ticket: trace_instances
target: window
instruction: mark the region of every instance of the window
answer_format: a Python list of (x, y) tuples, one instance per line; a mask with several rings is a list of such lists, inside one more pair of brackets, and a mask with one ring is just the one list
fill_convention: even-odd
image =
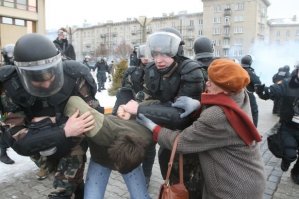
[(243, 33), (243, 27), (238, 26), (234, 28), (234, 33), (237, 34)]
[(199, 30), (198, 33), (198, 35), (201, 35), (199, 36), (203, 35), (203, 31), (201, 30)]
[(213, 19), (213, 23), (217, 23), (217, 24), (221, 23), (221, 17), (214, 17)]
[(288, 29), (286, 32), (286, 37), (289, 37), (290, 35), (290, 31)]
[(13, 24), (13, 19), (11, 18), (6, 17), (2, 17), (2, 23), (7, 24)]
[(15, 25), (21, 26), (25, 26), (25, 21), (21, 19), (15, 19)]
[(37, 12), (37, 4), (36, 0), (28, 0), (28, 10), (33, 12)]
[(296, 36), (299, 36), (299, 30), (296, 30)]
[(203, 23), (203, 19), (199, 19), (199, 25), (202, 25)]
[(3, 3), (4, 6), (7, 7), (14, 7), (14, 0), (5, 0)]
[(235, 10), (244, 10), (244, 3), (242, 2), (238, 2), (240, 3), (236, 3), (235, 6)]
[(277, 31), (276, 34), (277, 37), (281, 36), (280, 35), (280, 31)]
[(221, 32), (220, 28), (213, 28), (213, 35), (221, 34)]
[(19, 9), (26, 10), (27, 8), (26, 0), (16, 0), (16, 7)]

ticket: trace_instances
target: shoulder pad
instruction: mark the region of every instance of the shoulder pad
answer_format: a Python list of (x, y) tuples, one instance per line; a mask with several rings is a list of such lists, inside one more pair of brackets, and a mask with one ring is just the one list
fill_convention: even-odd
[(91, 87), (92, 89), (91, 91), (94, 96), (96, 93), (97, 88), (96, 83), (87, 66), (79, 62), (72, 60), (64, 60), (63, 63), (63, 68), (65, 73), (70, 76), (74, 78), (78, 78), (83, 77)]
[(197, 61), (190, 59), (186, 59), (188, 60), (184, 60), (180, 65), (180, 68), (181, 74), (186, 74), (192, 71), (197, 69), (201, 69), (202, 67)]
[(8, 79), (10, 75), (14, 73), (16, 70), (16, 69), (14, 65), (7, 65), (0, 67), (0, 81), (2, 82)]
[(63, 62), (63, 66), (64, 72), (73, 77), (77, 78), (86, 75), (84, 74), (89, 74), (90, 72), (87, 66), (79, 62), (72, 60), (64, 60)]

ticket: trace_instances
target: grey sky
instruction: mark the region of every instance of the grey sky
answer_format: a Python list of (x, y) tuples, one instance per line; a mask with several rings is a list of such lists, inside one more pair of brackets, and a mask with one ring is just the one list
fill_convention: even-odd
[[(63, 26), (81, 25), (85, 20), (91, 24), (103, 23), (108, 20), (119, 21), (123, 21), (129, 18), (134, 18), (140, 16), (155, 17), (162, 16), (162, 13), (169, 13), (173, 12), (176, 14), (180, 11), (186, 10), (188, 13), (201, 12), (202, 10), (202, 4), (201, 0), (186, 0), (182, 1), (166, 0), (148, 0), (144, 1), (140, 0), (109, 0), (105, 1), (101, 0), (86, 0), (82, 1), (76, 0), (46, 0), (46, 29), (56, 29)], [(268, 14), (269, 18), (291, 18), (295, 13), (299, 17), (299, 0), (269, 0), (271, 4), (268, 10)], [(181, 2), (183, 3), (176, 3)]]

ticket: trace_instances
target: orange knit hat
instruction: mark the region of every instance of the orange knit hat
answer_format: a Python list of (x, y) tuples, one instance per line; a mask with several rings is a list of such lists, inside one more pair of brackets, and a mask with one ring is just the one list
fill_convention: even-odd
[(233, 92), (237, 92), (239, 91), (248, 85), (250, 81), (250, 78), (246, 70), (242, 68), (242, 66), (231, 60), (227, 59), (216, 59), (209, 65), (208, 70), (208, 75), (211, 81), (215, 83), (218, 86), (226, 91)]

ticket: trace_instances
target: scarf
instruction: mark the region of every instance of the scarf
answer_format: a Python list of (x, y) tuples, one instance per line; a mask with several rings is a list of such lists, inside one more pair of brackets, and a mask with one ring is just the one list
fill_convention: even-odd
[(250, 145), (253, 141), (261, 142), (261, 137), (253, 123), (249, 118), (247, 114), (239, 107), (235, 101), (228, 96), (223, 93), (217, 94), (211, 94), (203, 93), (201, 97), (201, 101), (202, 105), (216, 105), (222, 108), (230, 124), (236, 132), (246, 145)]

